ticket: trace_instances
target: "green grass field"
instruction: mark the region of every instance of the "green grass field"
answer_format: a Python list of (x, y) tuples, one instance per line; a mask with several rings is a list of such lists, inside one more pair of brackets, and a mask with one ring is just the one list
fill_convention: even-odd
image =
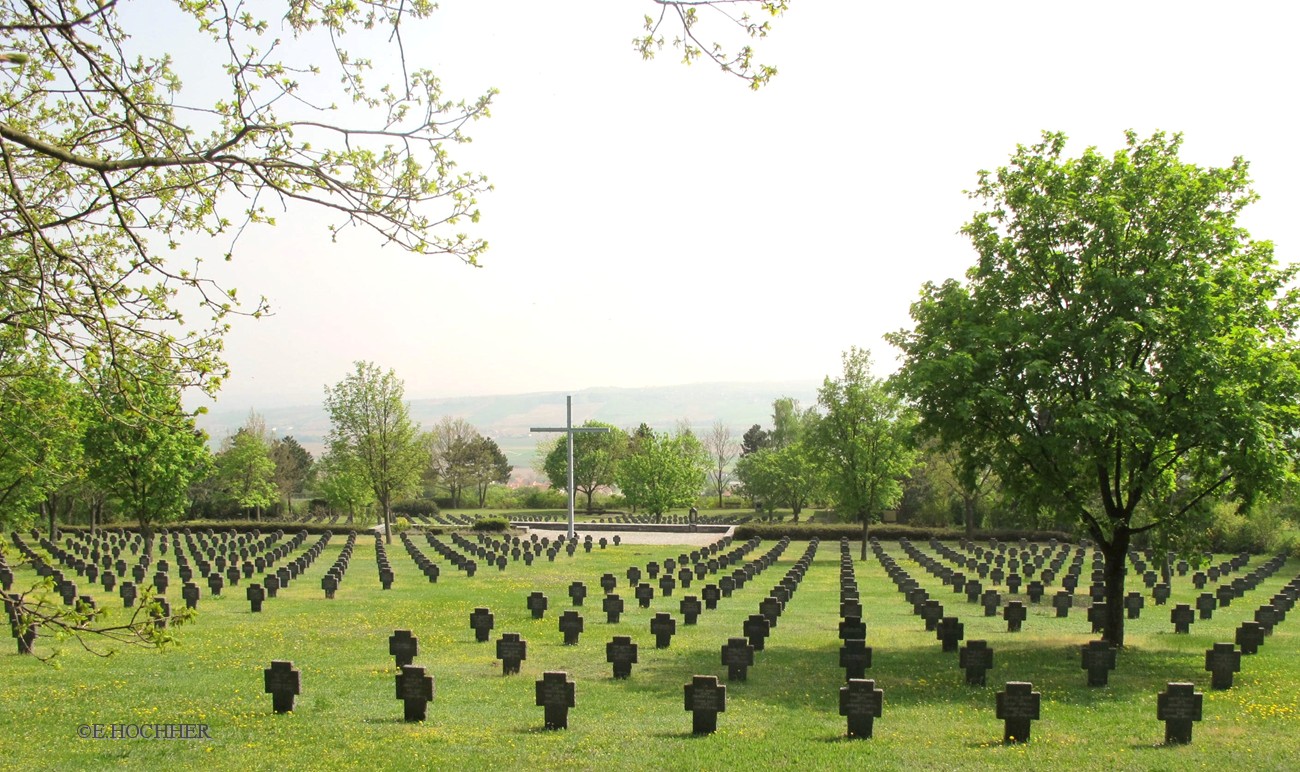
[[(966, 687), (955, 654), (944, 654), (874, 559), (855, 563), (875, 666), (867, 673), (885, 692), (884, 711), (870, 740), (847, 740), (838, 708), (838, 544), (825, 543), (745, 682), (729, 682), (727, 707), (713, 736), (694, 737), (682, 689), (694, 673), (726, 676), (719, 650), (802, 553), (806, 543), (792, 543), (779, 562), (688, 627), (677, 612), (682, 591), (637, 608), (624, 577), (627, 567), (678, 555), (683, 548), (627, 545), (480, 573), (470, 579), (442, 560), (439, 583), (429, 584), (397, 541), (388, 549), (397, 577), (393, 590), (380, 590), (371, 536), (362, 534), (336, 600), (324, 599), (319, 580), (344, 544), (339, 534), (303, 577), (253, 615), (241, 586), (200, 601), (198, 620), (177, 630), (178, 643), (160, 652), (126, 649), (107, 659), (89, 655), (73, 641), (37, 640), (38, 654), (60, 649), (56, 667), (18, 654), (11, 638), (0, 661), (0, 766), (15, 769), (189, 768), (241, 769), (722, 768), (1021, 769), (1295, 769), (1300, 758), (1300, 609), (1283, 622), (1257, 655), (1246, 657), (1233, 690), (1213, 692), (1203, 667), (1204, 649), (1221, 640), (1300, 569), (1298, 559), (1210, 621), (1193, 624), (1191, 635), (1173, 635), (1168, 608), (1149, 603), (1140, 620), (1129, 622), (1129, 643), (1107, 687), (1088, 688), (1078, 648), (1093, 637), (1081, 609), (1058, 621), (1046, 605), (1032, 608), (1023, 632), (1015, 634), (939, 584), (890, 543), (889, 552), (965, 623), (966, 639), (985, 638), (996, 653), (988, 687)], [(423, 724), (403, 723), (387, 639), (399, 627), (418, 635), (421, 664), (436, 678), (436, 697)], [(1193, 680), (1204, 693), (1204, 716), (1189, 747), (1163, 747), (1163, 725), (1155, 719), (1156, 695), (1168, 681)], [(1027, 745), (1004, 746), (993, 697), (1007, 680), (1030, 680), (1043, 695), (1042, 714)], [(534, 705), (534, 684), (545, 670), (566, 670), (576, 683), (578, 701), (565, 731), (544, 731), (542, 709)], [(530, 645), (521, 675), (502, 676), (493, 643), (476, 643), (467, 619), (475, 606), (489, 606), (497, 617), (494, 635), (519, 631)], [(80, 740), (79, 725), (206, 723), (211, 740)], [(261, 673), (273, 659), (291, 659), (301, 671), (302, 691), (293, 714), (275, 715)], [(564, 647), (556, 620), (571, 605), (565, 590), (574, 579), (588, 583), (584, 633), (578, 646)], [(640, 643), (640, 662), (627, 682), (612, 679), (604, 644), (621, 633)], [(598, 578), (607, 571), (617, 575), (628, 612), (612, 626), (600, 611)], [(657, 610), (678, 616), (678, 633), (669, 649), (657, 650), (647, 625)], [(544, 620), (531, 619), (524, 598), (535, 589), (547, 593), (551, 605)], [(1188, 578), (1175, 578), (1173, 604), (1196, 596)], [(100, 589), (96, 600), (113, 608), (108, 621), (125, 617), (120, 600)], [(30, 584), (35, 575), (23, 568), (15, 586)], [(751, 557), (775, 546), (765, 541)]]

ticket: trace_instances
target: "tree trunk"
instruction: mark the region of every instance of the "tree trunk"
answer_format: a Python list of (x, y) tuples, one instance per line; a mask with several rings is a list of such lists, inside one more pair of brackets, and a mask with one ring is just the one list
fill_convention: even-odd
[(965, 511), (965, 534), (968, 539), (973, 539), (975, 530), (975, 505), (974, 498), (969, 496), (963, 496), (963, 500)]
[(590, 515), (593, 510), (593, 504), (594, 486), (586, 491), (586, 512)]
[(50, 505), (47, 496), (46, 500), (42, 501), (40, 507), (43, 515), (47, 515), (48, 520), (49, 541), (54, 542), (57, 540), (56, 527), (56, 508)]
[(1117, 647), (1123, 647), (1125, 634), (1124, 630), (1125, 610), (1123, 605), (1127, 567), (1127, 553), (1131, 537), (1129, 530), (1125, 525), (1117, 525), (1110, 542), (1098, 540), (1098, 545), (1106, 561), (1105, 574), (1107, 616), (1102, 639)]
[(868, 528), (869, 524), (869, 516), (865, 511), (858, 514), (862, 524), (862, 539), (860, 559), (865, 561), (867, 558)]

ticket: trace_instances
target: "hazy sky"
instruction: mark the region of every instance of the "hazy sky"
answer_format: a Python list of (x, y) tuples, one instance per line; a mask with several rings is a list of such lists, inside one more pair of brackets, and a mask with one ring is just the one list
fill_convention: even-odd
[(275, 316), (238, 321), (226, 344), (233, 373), (219, 403), (225, 409), (319, 401), (323, 385), (341, 380), (355, 359), (372, 360), (404, 377), (409, 398), (717, 381), (816, 379), (838, 370), (840, 352), (854, 344), (874, 350), (882, 372), (893, 369), (894, 353), (880, 336), (908, 324), (907, 310), (923, 282), (962, 275), (974, 252), (956, 232), (976, 208), (962, 191), (1046, 128), (1068, 133), (1072, 155), (1093, 144), (1109, 152), (1122, 146), (1124, 129), (1184, 131), (1184, 158), (1205, 165), (1225, 165), (1237, 154), (1249, 159), (1261, 199), (1245, 220), (1255, 237), (1274, 239), (1280, 260), (1290, 262), (1300, 243), (1300, 162), (1295, 141), (1295, 12), (1286, 4), (1143, 2), (851, 3), (795, 0), (758, 53), (781, 74), (756, 94), (707, 63), (684, 68), (672, 50), (643, 63), (629, 43), (653, 4), (644, 0), (582, 0), (559, 4), (522, 0), (444, 0), (431, 20), (407, 33), (408, 53), (440, 74), (447, 94), (470, 98), (490, 87), (500, 88), (491, 119), (470, 126), (473, 146), (454, 148), (462, 168), (487, 173), (496, 190), (481, 199), (482, 220), (474, 232), (492, 244), (479, 270), (448, 257), (411, 257), (360, 233), (332, 244), (319, 219), (298, 210), (242, 243), (233, 263), (220, 269), (243, 295), (267, 295)]

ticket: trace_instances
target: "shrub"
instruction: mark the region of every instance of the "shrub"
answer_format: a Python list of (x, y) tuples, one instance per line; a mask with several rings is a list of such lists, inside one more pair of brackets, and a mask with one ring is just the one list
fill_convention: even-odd
[[(734, 539), (745, 540), (756, 536), (765, 540), (775, 540), (787, 537), (793, 540), (809, 540), (815, 537), (824, 540), (838, 540), (845, 537), (851, 540), (860, 540), (862, 531), (860, 523), (780, 523), (776, 524), (748, 524), (735, 528)], [(964, 537), (964, 531), (954, 528), (933, 528), (887, 524), (873, 524), (869, 530), (868, 537), (884, 540), (908, 539), (912, 541), (927, 541), (932, 538), (948, 541), (956, 541)], [(1073, 535), (1057, 531), (1037, 531), (1010, 529), (1001, 529), (993, 531), (977, 531), (973, 539), (978, 541), (996, 538), (1000, 541), (1016, 541), (1022, 538), (1032, 541), (1044, 542), (1054, 538), (1062, 542), (1073, 542), (1078, 539)]]
[(472, 529), (476, 531), (491, 532), (499, 532), (504, 531), (508, 528), (510, 524), (505, 518), (497, 517), (491, 517), (478, 520), (472, 525)]
[(1298, 547), (1296, 535), (1289, 529), (1287, 520), (1280, 505), (1270, 502), (1258, 504), (1248, 513), (1241, 512), (1239, 506), (1232, 502), (1218, 502), (1212, 507), (1210, 525), (1207, 533), (1209, 549), (1214, 552), (1227, 553), (1247, 552), (1257, 554), (1276, 554), (1286, 552), (1295, 552)]
[(521, 495), (520, 499), (523, 509), (558, 509), (567, 507), (567, 496), (565, 491), (552, 488), (546, 488), (539, 486), (531, 486), (520, 489)]
[(392, 528), (399, 533), (408, 530), (411, 525), (410, 521), (405, 517), (397, 517), (395, 521), (392, 524)]
[(426, 500), (411, 500), (409, 501), (400, 501), (392, 504), (391, 509), (392, 513), (396, 515), (417, 515), (429, 517), (436, 516), (439, 512), (439, 507), (434, 501)]

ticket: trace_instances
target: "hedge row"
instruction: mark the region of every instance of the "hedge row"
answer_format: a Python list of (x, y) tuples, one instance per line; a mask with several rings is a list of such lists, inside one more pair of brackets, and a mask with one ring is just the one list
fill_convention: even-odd
[[(774, 524), (749, 524), (735, 527), (734, 538), (743, 541), (756, 536), (764, 540), (777, 540), (787, 537), (792, 540), (801, 541), (817, 538), (822, 540), (861, 539), (862, 529), (861, 524), (843, 523), (826, 524), (806, 523), (778, 523)], [(965, 531), (958, 529), (909, 526), (885, 524), (876, 524), (869, 528), (868, 535), (879, 540), (896, 540), (904, 538), (913, 541), (929, 541), (932, 537), (944, 541), (956, 541), (965, 538)], [(1054, 538), (1061, 542), (1074, 543), (1078, 539), (1070, 534), (1058, 531), (1037, 531), (1022, 529), (998, 529), (987, 531), (976, 531), (973, 541), (985, 541), (992, 537), (1004, 542), (1017, 541), (1022, 538), (1037, 542), (1045, 542)]]
[[(355, 530), (360, 538), (370, 531), (370, 527), (356, 524), (337, 523), (333, 525), (270, 521), (258, 521), (197, 520), (172, 522), (153, 526), (155, 533), (163, 529), (173, 532), (177, 532), (187, 528), (194, 532), (210, 529), (214, 531), (234, 531), (242, 533), (257, 531), (263, 534), (271, 533), (278, 529), (289, 535), (304, 531), (311, 535), (321, 535), (326, 532), (345, 536), (350, 530)], [(77, 533), (89, 532), (90, 526), (78, 525), (59, 525), (60, 532)], [(138, 526), (116, 523), (106, 526), (100, 526), (98, 530), (105, 531), (113, 531), (120, 528), (130, 531), (138, 531)], [(421, 526), (420, 530), (437, 534), (443, 532), (442, 528)]]

